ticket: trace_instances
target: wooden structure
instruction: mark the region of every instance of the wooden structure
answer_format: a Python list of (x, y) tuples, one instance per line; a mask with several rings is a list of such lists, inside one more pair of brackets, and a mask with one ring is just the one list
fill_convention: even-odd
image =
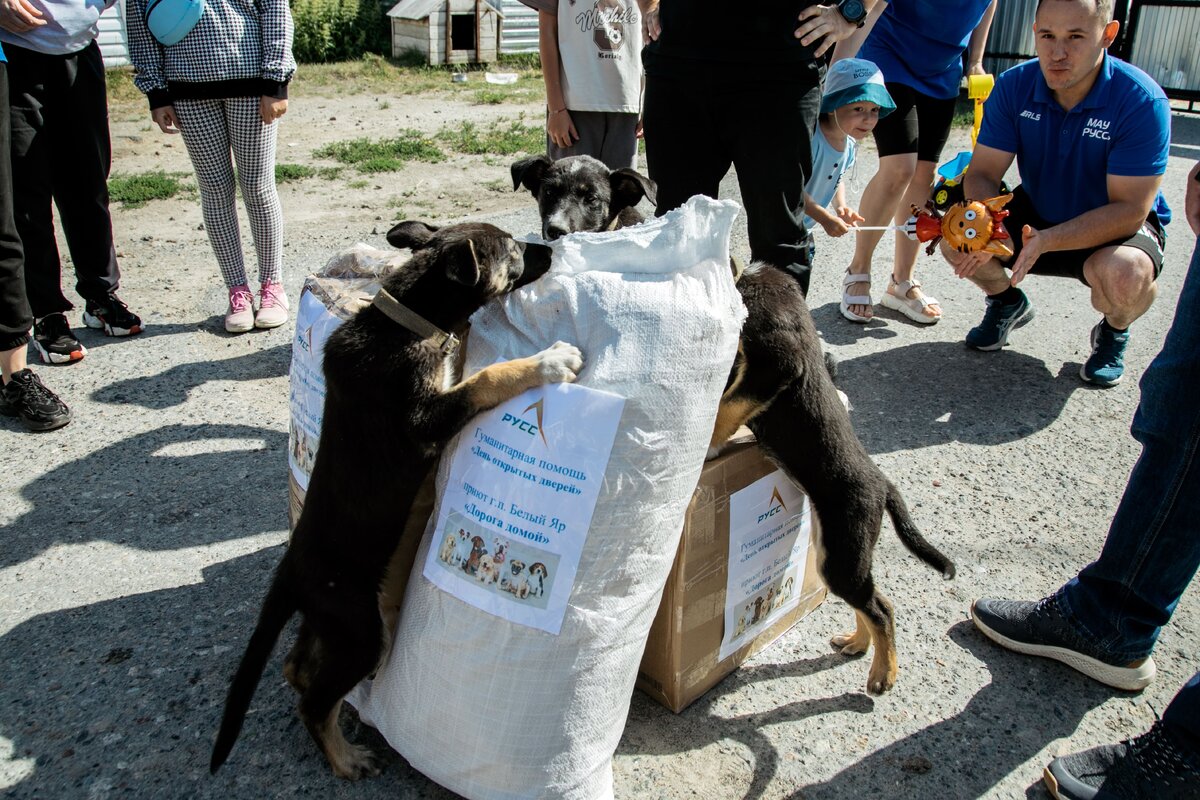
[(415, 50), (423, 53), (428, 64), (458, 64), (495, 62), (500, 52), (502, 26), (504, 14), (499, 5), (499, 0), (400, 0), (388, 13), (391, 28), (392, 54), (396, 58), (406, 51)]

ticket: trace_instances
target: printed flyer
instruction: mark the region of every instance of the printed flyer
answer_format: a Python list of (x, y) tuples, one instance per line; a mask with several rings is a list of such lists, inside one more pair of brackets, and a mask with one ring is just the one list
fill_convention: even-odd
[(780, 471), (775, 471), (730, 496), (730, 537), (724, 635), (717, 658), (723, 660), (767, 629), (797, 604), (806, 565), (812, 525), (809, 499)]
[(326, 390), (322, 365), (324, 345), (333, 331), (342, 324), (342, 320), (329, 312), (319, 299), (310, 292), (302, 292), (293, 341), (293, 354), (290, 371), (290, 383), (289, 466), (300, 489), (306, 491), (315, 459), (321, 428)]
[(566, 383), (537, 388), (475, 418), (458, 437), (423, 573), (437, 587), (490, 614), (554, 634), (559, 632), (624, 405), (623, 397)]

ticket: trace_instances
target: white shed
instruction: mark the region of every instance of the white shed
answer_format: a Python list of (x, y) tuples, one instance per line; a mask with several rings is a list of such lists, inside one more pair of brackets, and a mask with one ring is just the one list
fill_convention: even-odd
[(98, 22), (99, 33), (98, 40), (104, 63), (106, 67), (124, 66), (130, 63), (128, 52), (124, 22), (125, 4), (123, 0), (117, 2), (102, 13)]
[(407, 50), (417, 50), (425, 55), (428, 64), (453, 64), (495, 62), (500, 52), (502, 22), (504, 15), (499, 6), (499, 0), (401, 0), (388, 12), (391, 28), (393, 57), (398, 57)]

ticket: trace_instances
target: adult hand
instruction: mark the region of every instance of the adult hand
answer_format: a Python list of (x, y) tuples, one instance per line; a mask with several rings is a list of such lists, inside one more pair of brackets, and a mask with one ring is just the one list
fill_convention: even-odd
[(288, 105), (287, 99), (279, 99), (263, 95), (260, 99), (260, 114), (264, 124), (269, 125), (281, 117), (286, 113)]
[(644, 43), (648, 43), (657, 40), (661, 34), (661, 25), (658, 8), (656, 7), (652, 10), (647, 12), (642, 15), (642, 30)]
[(794, 32), (795, 37), (801, 39), (801, 43), (807, 46), (817, 44), (814, 55), (819, 57), (840, 41), (849, 37), (858, 29), (856, 25), (846, 20), (836, 5), (814, 5), (806, 8), (798, 15), (801, 25)]
[(977, 270), (991, 259), (992, 255), (981, 251), (966, 253), (959, 252), (951, 247), (942, 239), (939, 248), (941, 253), (953, 269), (958, 278), (971, 278)]
[(836, 209), (837, 216), (848, 225), (852, 226), (865, 221), (865, 217), (861, 216), (854, 208), (847, 206), (838, 206)]
[(10, 32), (17, 33), (23, 33), (47, 24), (42, 12), (29, 3), (28, 0), (0, 0), (0, 27)]
[(569, 148), (580, 138), (571, 118), (569, 110), (562, 109), (549, 115), (546, 127), (549, 138), (557, 146), (563, 148)]
[(179, 134), (181, 126), (172, 106), (168, 105), (151, 110), (152, 119), (159, 127), (161, 131), (167, 134)]
[(1016, 286), (1028, 273), (1040, 255), (1048, 249), (1045, 235), (1031, 226), (1025, 225), (1022, 229), (1023, 246), (1021, 252), (1011, 266), (1011, 285)]
[(1200, 181), (1198, 177), (1200, 173), (1200, 160), (1193, 167), (1188, 176), (1185, 194), (1185, 215), (1194, 234), (1200, 238)]

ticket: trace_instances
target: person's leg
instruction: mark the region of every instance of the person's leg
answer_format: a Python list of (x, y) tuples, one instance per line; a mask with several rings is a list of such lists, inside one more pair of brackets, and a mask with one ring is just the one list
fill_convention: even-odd
[(1191, 397), (1200, 382), (1200, 248), (1196, 249), (1163, 349), (1147, 369), (1141, 381), (1141, 399), (1133, 421), (1132, 434), (1143, 447), (1111, 525), (1100, 557), (1060, 590), (1059, 602), (1079, 628), (1115, 661), (1140, 659), (1150, 654), (1162, 625), (1167, 623), (1179, 599), (1200, 565), (1200, 407)]
[(636, 134), (638, 119), (638, 113), (616, 112), (604, 113), (605, 125), (604, 138), (599, 157), (609, 168), (614, 170), (622, 168), (637, 169), (638, 141)]
[(1184, 740), (1195, 753), (1200, 753), (1200, 672), (1197, 672), (1180, 690), (1163, 713), (1162, 719), (1171, 731)]
[(1200, 566), (1200, 405), (1192, 401), (1193, 388), (1200, 385), (1200, 246), (1194, 252), (1167, 341), (1142, 378), (1142, 396), (1133, 420), (1132, 435), (1143, 447), (1112, 522), (1100, 557), (1052, 595), (1037, 603), (980, 598), (973, 607), (974, 620), (988, 636), (1018, 652), (1055, 658), (1108, 685), (1128, 690), (1143, 688), (1155, 674), (1151, 653), (1160, 629), (1170, 618), (1182, 594)]
[(581, 155), (587, 155), (598, 158), (602, 147), (604, 127), (601, 112), (575, 111), (569, 110), (571, 121), (579, 137), (569, 147), (562, 147), (551, 141), (548, 134), (546, 138), (547, 146), (547, 153), (551, 159), (556, 161), (563, 158)]
[[(916, 166), (894, 218), (896, 224), (903, 225), (911, 214), (911, 206), (923, 209), (931, 194), (936, 169), (951, 128), (956, 104), (956, 98), (937, 99), (915, 92), (918, 133)], [(896, 233), (894, 261), (888, 292), (897, 284), (908, 285), (913, 279), (920, 243)], [(935, 322), (941, 317), (941, 309), (936, 300), (921, 301), (924, 296), (919, 284), (910, 286), (903, 295), (908, 300), (906, 316), (923, 323)], [(899, 311), (898, 304), (889, 302), (889, 307)]]
[(700, 194), (718, 198), (720, 183), (732, 163), (731, 147), (717, 133), (723, 111), (713, 100), (711, 88), (691, 82), (647, 76), (644, 98), (644, 132), (648, 175), (657, 185), (658, 201), (655, 213), (659, 216), (680, 206), (694, 195)]
[(46, 133), (49, 138), (52, 191), (76, 274), (76, 292), (87, 300), (104, 301), (119, 287), (119, 274), (114, 245), (107, 184), (111, 163), (111, 152), (104, 68), (98, 45), (94, 43), (63, 62), (65, 84), (53, 107), (47, 109)]
[(810, 237), (803, 223), (804, 187), (812, 170), (811, 139), (820, 103), (820, 87), (800, 84), (784, 84), (754, 88), (744, 88), (722, 122), (728, 136), (735, 141), (733, 156), (746, 213), (752, 259), (775, 265), (793, 276), (807, 295), (811, 271)]
[(66, 425), (70, 420), (70, 412), (62, 401), (45, 387), (27, 367), (26, 358), (33, 319), (25, 293), (21, 242), (17, 233), (14, 217), (10, 149), (11, 145), (8, 85), (5, 62), (0, 62), (0, 414), (19, 417), (30, 430), (48, 430)]
[(65, 68), (62, 59), (10, 45), (4, 49), (8, 60), (11, 137), (12, 180), (15, 224), (24, 249), (25, 290), (34, 317), (38, 319), (73, 309), (61, 290), (61, 264), (54, 230), (52, 196), (53, 152), (46, 130), (53, 108), (63, 102), (53, 87), (61, 82), (61, 74)]
[[(900, 199), (906, 195), (916, 172), (919, 130), (916, 91), (904, 84), (886, 83), (897, 109), (880, 120), (872, 134), (879, 153), (879, 165), (876, 173), (868, 183), (859, 202), (858, 211), (864, 218), (863, 226), (874, 227), (886, 225), (906, 208)], [(848, 274), (865, 276), (862, 281), (845, 286), (847, 296), (869, 296), (871, 269), (875, 251), (887, 231), (865, 231), (855, 234), (854, 254), (847, 269)], [(873, 316), (873, 307), (865, 304), (849, 304), (848, 311), (851, 316), (869, 319)], [(923, 207), (924, 199), (917, 206)]]
[(278, 123), (264, 124), (259, 109), (259, 98), (233, 98), (225, 102), (225, 118), (257, 256), (260, 285), (259, 309), (255, 316), (255, 326), (259, 328), (278, 327), (287, 321), (289, 304), (282, 283), (283, 218), (274, 175)]

